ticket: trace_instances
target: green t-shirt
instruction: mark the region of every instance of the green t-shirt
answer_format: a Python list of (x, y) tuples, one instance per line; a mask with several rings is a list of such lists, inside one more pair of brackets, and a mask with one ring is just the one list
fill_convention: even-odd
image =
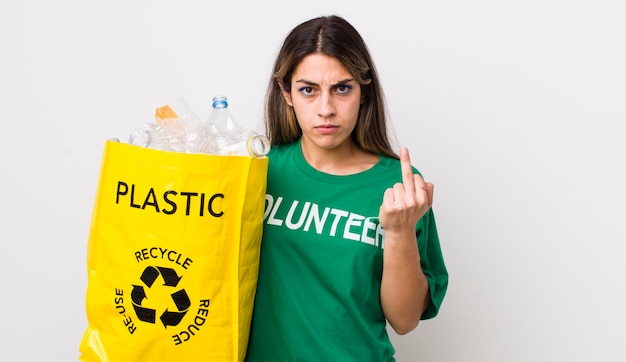
[[(385, 189), (402, 180), (400, 161), (383, 156), (371, 169), (357, 174), (342, 176), (330, 175), (316, 170), (306, 162), (301, 152), (300, 141), (292, 144), (274, 147), (269, 155), (269, 165), (259, 277), (249, 345), (246, 360), (250, 362), (339, 361), (380, 362), (394, 361), (394, 349), (386, 332), (386, 322), (380, 303), (380, 296), (384, 243), (384, 233), (378, 222), (378, 214)], [(433, 214), (430, 210), (418, 223), (416, 228), (422, 268), (429, 282), (431, 301), (421, 319), (433, 318), (437, 313), (446, 291), (448, 277), (441, 253)]]

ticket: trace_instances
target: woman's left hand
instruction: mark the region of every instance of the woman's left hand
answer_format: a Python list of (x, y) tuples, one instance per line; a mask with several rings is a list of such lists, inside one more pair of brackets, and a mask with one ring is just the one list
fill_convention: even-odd
[(400, 151), (400, 158), (402, 177), (402, 183), (396, 183), (393, 187), (389, 188), (385, 191), (382, 204), (379, 213), (379, 221), (386, 234), (395, 232), (399, 233), (406, 232), (414, 232), (416, 224), (419, 220), (432, 206), (434, 186), (431, 182), (425, 182), (419, 174), (414, 174), (410, 160), (408, 149), (404, 147)]

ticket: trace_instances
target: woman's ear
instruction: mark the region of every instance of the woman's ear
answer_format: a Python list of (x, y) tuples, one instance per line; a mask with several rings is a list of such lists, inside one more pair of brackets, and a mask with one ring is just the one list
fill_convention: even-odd
[(286, 103), (291, 107), (293, 107), (291, 96), (291, 95), (285, 88), (283, 83), (281, 79), (277, 79), (278, 86), (279, 86), (284, 99), (285, 99)]

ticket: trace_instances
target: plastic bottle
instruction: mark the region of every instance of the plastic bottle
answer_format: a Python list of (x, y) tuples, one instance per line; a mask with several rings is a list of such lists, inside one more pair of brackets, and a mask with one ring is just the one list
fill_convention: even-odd
[[(160, 138), (163, 143), (158, 147), (148, 145), (147, 147), (187, 153), (193, 153), (201, 139), (201, 120), (183, 98), (179, 97), (169, 102), (165, 105), (157, 108), (155, 114), (156, 128), (147, 130), (153, 133), (153, 136)], [(155, 131), (158, 134), (154, 135)], [(140, 140), (142, 135), (140, 134)]]
[(129, 138), (129, 143), (135, 145), (142, 147), (160, 150), (171, 151), (184, 151), (184, 145), (181, 144), (179, 139), (166, 128), (152, 123), (147, 123), (142, 126), (134, 129)]
[(167, 105), (157, 108), (155, 114), (155, 123), (146, 123), (141, 126), (134, 129), (130, 135), (128, 143), (137, 146), (159, 150), (189, 153), (193, 152), (200, 137), (199, 132), (199, 127), (201, 120), (183, 99), (179, 97), (168, 103)]
[[(243, 155), (255, 157), (262, 157), (266, 156), (270, 149), (270, 142), (266, 137), (251, 130), (242, 128), (238, 122), (237, 122), (228, 108), (228, 101), (226, 96), (214, 96), (212, 100), (212, 110), (205, 125), (205, 132), (210, 134), (206, 141), (212, 138), (212, 144), (214, 148), (214, 153), (222, 155)], [(205, 142), (204, 148), (210, 148)]]

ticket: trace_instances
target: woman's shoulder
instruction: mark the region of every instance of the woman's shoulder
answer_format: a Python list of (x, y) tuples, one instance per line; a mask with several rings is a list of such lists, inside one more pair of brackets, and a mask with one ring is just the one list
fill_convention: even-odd
[(269, 153), (267, 155), (268, 158), (273, 159), (271, 158), (276, 158), (285, 157), (285, 155), (293, 151), (294, 147), (295, 147), (296, 143), (292, 143), (288, 144), (284, 144), (276, 145), (271, 146)]

